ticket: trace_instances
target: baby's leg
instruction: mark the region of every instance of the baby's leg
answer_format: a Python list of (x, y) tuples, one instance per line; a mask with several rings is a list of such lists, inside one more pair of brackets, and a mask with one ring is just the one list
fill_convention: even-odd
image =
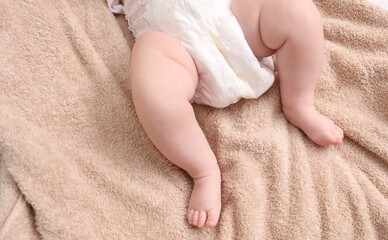
[(319, 113), (314, 106), (314, 90), (317, 84), (321, 69), (323, 55), (324, 45), (323, 31), (320, 14), (311, 0), (300, 0), (296, 1), (282, 0), (266, 0), (262, 9), (260, 19), (261, 36), (266, 46), (273, 49), (277, 49), (276, 53), (280, 82), (281, 99), (284, 113), (289, 122), (303, 130), (309, 138), (319, 145), (338, 144), (342, 144), (343, 134), (342, 129), (335, 125), (333, 121)]
[(175, 39), (166, 34), (159, 32), (149, 32), (138, 38), (133, 48), (131, 69), (132, 75), (132, 85), (133, 99), (138, 117), (148, 136), (164, 156), (172, 162), (186, 171), (194, 180), (194, 185), (187, 214), (189, 224), (202, 228), (205, 224), (211, 228), (217, 224), (221, 207), (221, 183), (220, 172), (216, 158), (196, 120), (190, 101), (194, 94), (198, 80), (195, 64), (187, 50)]

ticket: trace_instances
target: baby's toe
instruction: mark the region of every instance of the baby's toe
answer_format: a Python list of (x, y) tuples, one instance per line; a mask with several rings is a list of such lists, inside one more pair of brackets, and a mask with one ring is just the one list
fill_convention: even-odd
[(329, 144), (338, 145), (342, 143), (342, 138), (339, 134), (337, 130), (337, 129), (333, 128), (335, 129), (331, 130), (329, 136), (328, 135)]
[(198, 224), (197, 227), (201, 229), (204, 225), (206, 221), (206, 215), (207, 215), (205, 211), (201, 211), (199, 214)]
[(199, 211), (194, 211), (192, 221), (192, 225), (197, 226), (198, 225)]
[(344, 135), (343, 131), (340, 127), (336, 126), (336, 130), (339, 137), (340, 136), (342, 139), (344, 136)]
[(188, 223), (191, 224), (192, 224), (192, 220), (194, 211), (193, 209), (189, 209), (187, 216)]
[(336, 145), (337, 143), (338, 145), (338, 141), (337, 139), (335, 130), (330, 130), (322, 133), (320, 141), (318, 142), (317, 143), (322, 146), (326, 146), (330, 144)]
[(208, 214), (207, 223), (206, 221), (206, 226), (211, 227), (217, 226), (216, 225), (218, 221), (219, 215), (219, 211), (216, 210), (218, 209), (210, 209), (207, 214)]
[(337, 126), (335, 126), (335, 135), (337, 140), (337, 144), (341, 144), (342, 142), (343, 137), (343, 133), (342, 129)]

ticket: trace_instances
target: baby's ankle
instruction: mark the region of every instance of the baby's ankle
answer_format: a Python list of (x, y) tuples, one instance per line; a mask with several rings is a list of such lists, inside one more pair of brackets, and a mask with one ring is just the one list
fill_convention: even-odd
[(296, 102), (288, 103), (282, 102), (282, 110), (285, 111), (299, 111), (299, 110), (315, 108), (314, 103), (314, 101), (294, 101)]
[(311, 109), (315, 109), (315, 107), (312, 103), (311, 105), (299, 105), (289, 106), (285, 106), (283, 105), (282, 107), (282, 111), (285, 112), (297, 112)]
[(215, 176), (220, 177), (221, 174), (218, 165), (217, 166), (210, 168), (207, 169), (200, 172), (194, 174), (190, 174), (193, 179), (196, 180), (207, 178), (211, 176)]

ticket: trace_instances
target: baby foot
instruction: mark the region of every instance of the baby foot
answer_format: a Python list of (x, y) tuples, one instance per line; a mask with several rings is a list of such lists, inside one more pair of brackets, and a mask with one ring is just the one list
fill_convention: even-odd
[(307, 107), (293, 108), (289, 108), (283, 107), (283, 112), (288, 121), (295, 126), (299, 127), (312, 141), (321, 146), (325, 146), (329, 144), (338, 145), (342, 143), (343, 136), (343, 130), (336, 125), (332, 120), (324, 116), (317, 111), (314, 106), (305, 106)]
[(221, 208), (221, 180), (220, 171), (218, 170), (210, 174), (207, 174), (198, 178), (194, 178), (194, 187), (192, 192), (188, 209), (187, 217), (188, 223), (201, 229), (203, 226), (214, 227), (218, 222), (219, 217)]

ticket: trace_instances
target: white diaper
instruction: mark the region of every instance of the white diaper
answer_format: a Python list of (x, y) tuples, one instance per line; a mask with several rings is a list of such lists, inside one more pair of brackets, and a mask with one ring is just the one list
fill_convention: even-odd
[[(129, 23), (129, 27), (133, 32), (136, 38), (149, 31), (158, 31), (166, 33), (175, 38), (188, 49), (196, 64), (199, 75), (199, 82), (192, 101), (200, 104), (204, 104), (219, 108), (225, 107), (236, 102), (242, 98), (252, 99), (258, 97), (271, 87), (274, 81), (273, 62), (271, 57), (264, 58), (257, 60), (244, 37), (242, 30), (231, 10), (231, 0), (126, 0), (124, 7), (115, 12), (124, 13)], [(113, 12), (112, 4), (108, 4)], [(107, 0), (108, 3), (114, 0)]]

